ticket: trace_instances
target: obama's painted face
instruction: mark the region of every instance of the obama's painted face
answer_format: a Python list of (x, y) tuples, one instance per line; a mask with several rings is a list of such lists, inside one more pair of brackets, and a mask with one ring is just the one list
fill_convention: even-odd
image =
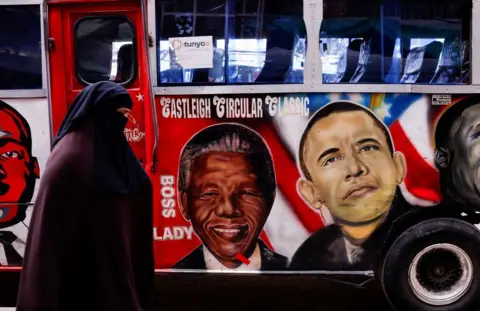
[(319, 209), (325, 204), (336, 223), (342, 228), (347, 237), (356, 244), (362, 243), (375, 229), (389, 211), (395, 195), (397, 187), (404, 179), (406, 171), (406, 164), (404, 156), (399, 152), (392, 154), (385, 133), (376, 123), (372, 116), (363, 111), (358, 110), (333, 113), (317, 121), (310, 129), (306, 138), (303, 152), (305, 165), (312, 180), (299, 180), (299, 190), (301, 194), (312, 207)]
[(27, 206), (32, 197), (36, 179), (39, 177), (39, 169), (37, 159), (31, 155), (31, 140), (29, 126), (25, 119), (14, 109), (3, 102), (0, 102), (0, 228), (10, 226), (23, 220)]

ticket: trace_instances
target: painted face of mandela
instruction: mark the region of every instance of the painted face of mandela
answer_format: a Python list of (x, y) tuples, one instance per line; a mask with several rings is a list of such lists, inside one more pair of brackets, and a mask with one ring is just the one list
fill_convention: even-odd
[(248, 258), (254, 250), (259, 236), (269, 214), (271, 207), (264, 190), (258, 181), (257, 171), (247, 155), (243, 153), (227, 152), (209, 152), (198, 157), (192, 162), (190, 182), (187, 192), (181, 193), (183, 212), (186, 218), (190, 219), (195, 231), (205, 245), (213, 255), (227, 267), (234, 268), (241, 264), (236, 257), (239, 253)]

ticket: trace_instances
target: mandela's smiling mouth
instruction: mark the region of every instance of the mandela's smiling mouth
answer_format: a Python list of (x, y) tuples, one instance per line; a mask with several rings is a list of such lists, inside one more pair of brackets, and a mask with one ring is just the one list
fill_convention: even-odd
[(211, 227), (211, 229), (215, 235), (224, 240), (228, 242), (233, 242), (233, 243), (242, 241), (248, 234), (249, 230), (249, 226), (247, 225), (219, 225)]

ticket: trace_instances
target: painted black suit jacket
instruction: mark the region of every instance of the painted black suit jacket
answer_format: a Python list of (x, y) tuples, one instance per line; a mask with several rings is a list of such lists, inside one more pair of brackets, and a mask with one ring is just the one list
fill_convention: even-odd
[[(285, 270), (287, 266), (288, 260), (287, 258), (281, 255), (274, 252), (266, 246), (264, 242), (259, 239), (258, 242), (260, 250), (261, 258), (261, 270)], [(207, 269), (203, 252), (203, 245), (201, 245), (174, 265), (173, 269), (186, 269), (205, 270)]]
[(345, 237), (340, 227), (336, 224), (332, 224), (319, 230), (307, 239), (299, 248), (293, 256), (289, 269), (309, 271), (313, 270), (332, 271), (365, 271), (372, 270), (378, 258), (394, 221), (411, 210), (412, 206), (408, 204), (398, 190), (389, 212), (385, 220), (376, 230), (361, 246), (361, 252), (353, 263), (349, 262), (345, 241)]

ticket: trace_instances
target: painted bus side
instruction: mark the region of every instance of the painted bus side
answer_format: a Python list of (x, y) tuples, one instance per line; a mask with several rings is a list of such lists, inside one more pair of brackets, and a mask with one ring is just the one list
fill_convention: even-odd
[[(333, 0), (296, 2), (292, 8), (272, 1), (186, 1), (54, 0), (46, 1), (1, 2), (6, 15), (38, 8), (40, 48), (33, 48), (42, 61), (29, 71), (27, 90), (2, 90), (0, 139), (16, 133), (17, 144), (10, 149), (0, 150), (0, 192), (3, 227), (0, 270), (20, 270), (22, 248), (36, 189), (49, 154), (50, 142), (73, 99), (87, 83), (105, 79), (120, 82), (129, 90), (135, 105), (125, 134), (154, 184), (154, 223), (155, 267), (157, 272), (219, 272), (291, 274), (314, 274), (341, 279), (348, 277), (361, 282), (375, 277), (381, 281), (392, 303), (403, 304), (391, 295), (391, 279), (401, 279), (407, 289), (400, 296), (420, 310), (427, 310), (433, 299), (408, 290), (408, 275), (395, 274), (406, 269), (391, 262), (396, 253), (409, 257), (402, 262), (409, 264), (413, 253), (404, 251), (408, 248), (419, 252), (428, 245), (424, 237), (453, 227), (461, 229), (432, 240), (461, 246), (472, 257), (472, 251), (458, 237), (476, 246), (478, 234), (473, 225), (478, 224), (475, 165), (474, 134), (462, 136), (459, 130), (475, 124), (480, 62), (472, 51), (479, 45), (478, 32), (471, 24), (480, 11), (478, 4), (464, 1), (446, 13), (427, 1), (417, 15), (400, 14), (400, 25), (389, 1), (357, 7), (360, 21), (346, 7), (333, 5)], [(474, 300), (465, 300), (480, 282), (472, 280), (447, 299), (456, 309)], [(10, 47), (3, 47), (2, 55), (29, 56)], [(451, 160), (460, 149), (465, 155), (463, 161)], [(454, 20), (437, 24), (436, 15)], [(469, 279), (473, 267), (457, 279)], [(416, 9), (406, 0), (404, 11)], [(447, 118), (454, 127), (438, 122)], [(468, 267), (467, 257), (458, 259)], [(419, 239), (412, 239), (412, 229)]]

